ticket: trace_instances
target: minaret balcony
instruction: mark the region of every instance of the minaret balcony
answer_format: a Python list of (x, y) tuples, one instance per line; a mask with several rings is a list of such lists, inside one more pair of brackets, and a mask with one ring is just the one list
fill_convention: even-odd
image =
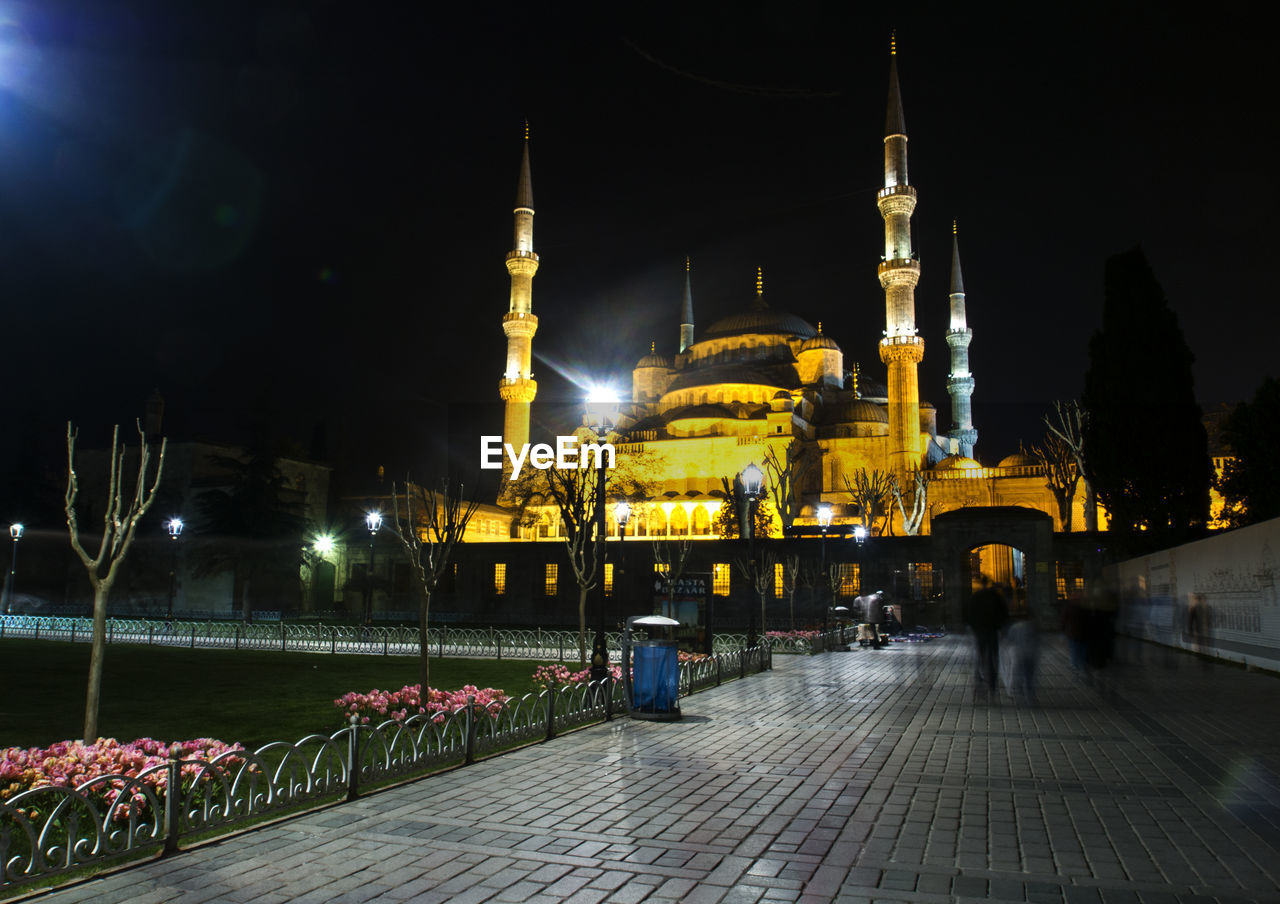
[(917, 258), (893, 258), (884, 260), (878, 264), (877, 273), (881, 285), (886, 288), (892, 285), (904, 285), (915, 286), (918, 282), (920, 274), (920, 264)]
[(914, 201), (917, 197), (917, 193), (913, 186), (906, 184), (898, 184), (900, 185), (888, 186), (879, 190), (877, 199), (880, 200), (896, 196), (908, 196)]
[(518, 259), (522, 258), (536, 261), (539, 259), (538, 254), (532, 251), (514, 250), (507, 253), (506, 260)]

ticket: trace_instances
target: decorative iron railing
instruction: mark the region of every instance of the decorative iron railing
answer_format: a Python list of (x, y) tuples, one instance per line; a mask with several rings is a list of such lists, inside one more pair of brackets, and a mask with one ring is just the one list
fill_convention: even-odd
[[(461, 765), (626, 712), (623, 684), (611, 680), (568, 686), (485, 705), (468, 696), (468, 705), (453, 711), (365, 725), (354, 715), (350, 724), (330, 735), (312, 734), (294, 743), (272, 742), (252, 752), (236, 748), (205, 760), (173, 749), (167, 762), (132, 775), (102, 775), (75, 787), (47, 786), (28, 789), (0, 799), (0, 896), (40, 880), (70, 878), (85, 870), (177, 850), (184, 841), (202, 841), (259, 822), (356, 797), (375, 788)], [(771, 667), (769, 646), (761, 645), (680, 665), (680, 693), (686, 694)]]
[[(399, 655), (419, 655), (417, 627), (380, 625), (362, 626), (303, 623), (249, 623), (222, 621), (170, 621), (154, 619), (107, 618), (106, 642), (206, 648)], [(578, 635), (572, 631), (488, 629), (441, 626), (428, 630), (428, 642), (434, 655), (455, 657), (565, 661), (577, 659)], [(0, 636), (89, 643), (92, 637), (92, 620), (84, 617), (11, 615), (0, 617)], [(742, 648), (748, 639), (742, 634), (715, 634), (714, 651), (718, 653)], [(621, 651), (619, 633), (607, 634), (610, 650)], [(634, 632), (639, 640), (645, 635)]]

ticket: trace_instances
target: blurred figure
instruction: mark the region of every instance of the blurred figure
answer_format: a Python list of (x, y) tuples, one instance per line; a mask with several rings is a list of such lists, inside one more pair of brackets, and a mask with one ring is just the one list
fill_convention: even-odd
[(1074, 669), (1082, 675), (1087, 675), (1086, 648), (1087, 629), (1086, 622), (1086, 613), (1081, 594), (1073, 592), (1066, 600), (1063, 610), (1063, 632), (1068, 641), (1070, 661)]
[(872, 633), (872, 649), (880, 649), (885, 641), (885, 632), (884, 627), (885, 617), (882, 591), (877, 591), (866, 600), (866, 619)]
[(1099, 577), (1087, 582), (1081, 608), (1081, 625), (1083, 629), (1083, 647), (1086, 681), (1091, 684), (1095, 678), (1101, 680), (1104, 676), (1104, 670), (1113, 660), (1115, 643), (1115, 621), (1119, 606), (1117, 592), (1103, 579)]
[(980, 687), (985, 686), (987, 693), (994, 693), (997, 683), (999, 660), (999, 632), (1009, 618), (1006, 600), (986, 575), (980, 575), (980, 588), (972, 594), (966, 604), (965, 620), (974, 634), (977, 675)]
[(1201, 656), (1201, 663), (1206, 667), (1209, 663), (1208, 659), (1211, 636), (1211, 612), (1206, 597), (1203, 593), (1192, 593), (1189, 598), (1186, 633), (1192, 645), (1192, 649)]
[(1039, 639), (1038, 630), (1029, 613), (1014, 620), (1008, 629), (1006, 639), (1012, 651), (1011, 660), (1011, 679), (1008, 686), (1017, 701), (1031, 705), (1036, 704), (1035, 683), (1039, 654)]

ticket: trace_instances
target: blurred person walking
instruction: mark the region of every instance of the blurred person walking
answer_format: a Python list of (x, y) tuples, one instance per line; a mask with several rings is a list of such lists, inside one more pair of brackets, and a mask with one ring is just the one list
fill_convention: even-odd
[(965, 619), (974, 636), (978, 680), (980, 688), (993, 695), (996, 689), (999, 664), (999, 632), (1008, 619), (1008, 606), (1003, 596), (986, 575), (980, 575), (980, 586), (967, 601)]

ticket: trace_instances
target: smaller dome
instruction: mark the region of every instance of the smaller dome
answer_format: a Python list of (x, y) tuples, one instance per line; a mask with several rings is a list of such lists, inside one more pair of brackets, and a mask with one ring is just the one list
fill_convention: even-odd
[(823, 422), (828, 424), (851, 423), (873, 423), (888, 424), (888, 414), (885, 408), (865, 399), (854, 399), (831, 406), (824, 415)]
[(636, 366), (637, 369), (647, 367), (671, 368), (673, 365), (671, 360), (665, 356), (656, 353), (656, 343), (651, 342), (651, 346), (650, 353), (639, 360)]
[(980, 470), (982, 467), (980, 463), (973, 459), (958, 454), (954, 454), (943, 459), (936, 464), (933, 469), (938, 471), (949, 470)]
[(1024, 450), (1020, 449), (1019, 451), (1003, 458), (999, 463), (999, 467), (1023, 467), (1034, 466), (1038, 464), (1037, 460)]
[(801, 352), (826, 349), (839, 350), (839, 348), (835, 341), (824, 335), (820, 334), (806, 340), (801, 347)]
[(831, 339), (822, 333), (822, 323), (819, 321), (817, 334), (805, 340), (800, 349), (801, 352), (826, 349), (839, 350), (838, 345)]

